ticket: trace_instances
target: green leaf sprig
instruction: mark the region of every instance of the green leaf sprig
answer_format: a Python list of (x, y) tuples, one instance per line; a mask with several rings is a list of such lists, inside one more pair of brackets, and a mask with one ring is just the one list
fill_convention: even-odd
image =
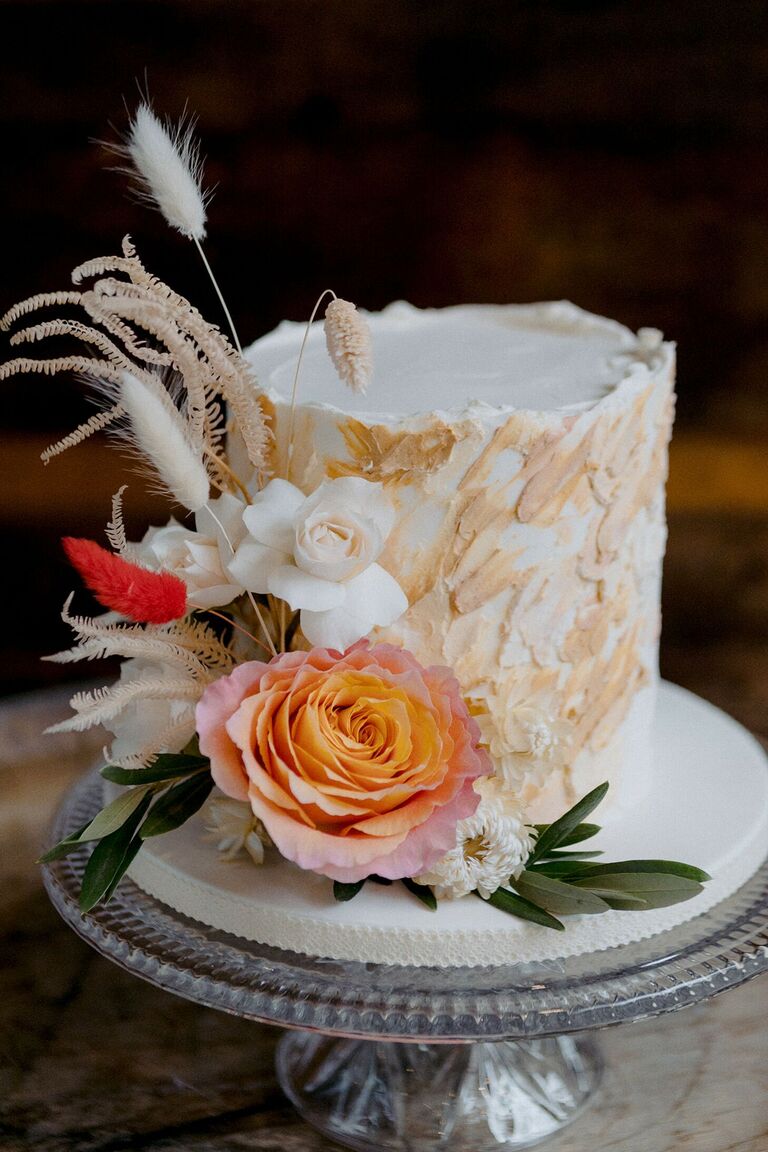
[[(594, 863), (603, 851), (574, 848), (595, 836), (602, 827), (585, 819), (604, 800), (609, 784), (603, 783), (591, 791), (555, 822), (530, 826), (536, 841), (524, 869), (517, 878), (510, 878), (510, 888), (498, 888), (486, 901), (494, 907), (511, 915), (553, 930), (563, 931), (565, 927), (559, 916), (601, 914), (611, 909), (641, 911), (668, 906), (689, 899), (702, 891), (702, 885), (711, 878), (702, 869), (676, 861), (655, 859)], [(402, 880), (403, 885), (432, 911), (437, 910), (437, 901), (432, 889), (407, 878)], [(361, 891), (367, 880), (346, 884), (334, 882), (334, 897), (339, 901), (350, 901)], [(392, 883), (372, 875), (368, 880), (381, 883)]]
[(593, 863), (601, 851), (570, 850), (572, 845), (580, 844), (596, 835), (601, 826), (584, 821), (604, 798), (609, 785), (605, 782), (594, 789), (554, 823), (533, 825), (536, 842), (520, 875), (510, 880), (512, 891), (498, 888), (488, 902), (512, 915), (558, 930), (565, 928), (558, 916), (599, 914), (612, 909), (642, 911), (664, 907), (687, 900), (701, 892), (703, 883), (711, 878), (702, 869), (675, 861), (656, 859)]
[(100, 771), (103, 779), (127, 787), (88, 823), (66, 837), (42, 855), (38, 862), (48, 863), (65, 856), (91, 841), (98, 841), (85, 868), (79, 900), (80, 909), (85, 913), (99, 903), (108, 901), (146, 839), (178, 828), (202, 807), (213, 787), (209, 761), (200, 755), (188, 753), (159, 755), (147, 768), (127, 769), (108, 764)]

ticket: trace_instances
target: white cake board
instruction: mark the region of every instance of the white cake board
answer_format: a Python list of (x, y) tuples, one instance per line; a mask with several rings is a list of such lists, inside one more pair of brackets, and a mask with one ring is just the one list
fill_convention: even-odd
[[(641, 940), (685, 922), (714, 906), (748, 880), (768, 854), (768, 759), (758, 742), (739, 724), (719, 710), (678, 686), (661, 684), (654, 734), (655, 774), (651, 793), (630, 812), (619, 813), (587, 846), (604, 849), (605, 859), (672, 858), (702, 867), (713, 876), (699, 896), (680, 905), (647, 912), (609, 912), (596, 916), (568, 917), (562, 934), (512, 917), (473, 896), (441, 903), (437, 912), (431, 913), (398, 883), (388, 887), (370, 884), (348, 903), (334, 902), (330, 880), (302, 871), (270, 852), (264, 865), (258, 869), (248, 860), (224, 861), (203, 837), (203, 822), (198, 816), (175, 832), (147, 844), (131, 866), (130, 876), (144, 891), (191, 918), (258, 943), (334, 959), (397, 964), (447, 966), (484, 965), (561, 958)], [(592, 818), (600, 823), (599, 809)]]

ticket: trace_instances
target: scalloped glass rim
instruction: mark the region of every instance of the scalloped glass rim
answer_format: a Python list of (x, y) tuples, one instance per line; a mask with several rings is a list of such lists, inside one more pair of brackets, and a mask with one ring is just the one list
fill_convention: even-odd
[[(85, 847), (45, 868), (45, 884), (55, 908), (80, 936), (106, 957), (153, 984), (193, 1001), (260, 1022), (343, 1035), (396, 1040), (426, 1039), (449, 1042), (546, 1036), (633, 1021), (688, 1006), (740, 984), (768, 968), (768, 860), (733, 896), (679, 927), (637, 943), (556, 961), (469, 968), (406, 967), (331, 960), (269, 948), (205, 927), (174, 912), (124, 879), (111, 903), (83, 916), (76, 901), (89, 850)], [(53, 822), (52, 843), (89, 819), (100, 807), (101, 777), (91, 773), (68, 793)]]

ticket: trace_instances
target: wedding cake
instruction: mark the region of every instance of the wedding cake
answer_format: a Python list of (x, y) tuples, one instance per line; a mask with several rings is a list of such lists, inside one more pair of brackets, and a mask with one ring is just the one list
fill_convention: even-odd
[[(322, 324), (313, 325), (304, 356), (301, 396), (296, 409), (292, 479), (307, 492), (328, 478), (354, 476), (382, 483), (396, 506), (396, 525), (380, 558), (384, 567), (396, 574), (410, 604), (405, 614), (375, 637), (407, 648), (423, 663), (452, 666), (511, 787), (523, 789), (535, 819), (551, 819), (602, 780), (611, 781), (610, 806), (626, 809), (649, 789), (652, 775), (651, 730), (657, 686), (661, 567), (665, 543), (664, 486), (673, 413), (674, 347), (649, 328), (639, 334), (564, 302), (522, 306), (463, 306), (424, 311), (399, 302), (369, 317), (376, 370), (367, 394), (358, 396), (343, 387), (326, 352)], [(305, 325), (287, 322), (251, 346), (247, 354), (270, 410), (275, 472), (284, 475), (292, 380)]]
[[(214, 928), (271, 946), (343, 959), (414, 964), (483, 964), (563, 956), (638, 939), (709, 907), (744, 879), (762, 851), (761, 828), (732, 802), (730, 836), (719, 836), (720, 810), (706, 800), (721, 772), (722, 721), (665, 686), (657, 699), (661, 567), (665, 543), (664, 487), (674, 404), (674, 348), (653, 328), (638, 333), (567, 303), (458, 306), (424, 311), (401, 302), (370, 314), (326, 288), (306, 324), (286, 322), (245, 350), (204, 253), (207, 205), (192, 129), (164, 124), (142, 103), (121, 148), (143, 196), (202, 251), (229, 332), (145, 268), (129, 236), (119, 254), (87, 261), (72, 272), (72, 287), (21, 301), (0, 318), (15, 354), (0, 367), (0, 379), (31, 372), (84, 374), (95, 388), (98, 411), (42, 454), (46, 463), (105, 429), (127, 443), (175, 512), (133, 541), (123, 524), (124, 485), (114, 495), (105, 541), (65, 537), (62, 547), (86, 588), (107, 613), (79, 614), (68, 597), (61, 614), (76, 638), (57, 662), (120, 657), (118, 681), (73, 695), (72, 714), (52, 731), (107, 730), (98, 812), (46, 852), (43, 863), (86, 850), (79, 901), (84, 914), (111, 899), (125, 874), (161, 903)], [(63, 337), (78, 349), (48, 358), (40, 343)], [(689, 824), (676, 818), (694, 794), (700, 810)], [(607, 796), (603, 828), (587, 819)], [(742, 751), (759, 779), (752, 745)], [(675, 859), (681, 846), (696, 863)]]

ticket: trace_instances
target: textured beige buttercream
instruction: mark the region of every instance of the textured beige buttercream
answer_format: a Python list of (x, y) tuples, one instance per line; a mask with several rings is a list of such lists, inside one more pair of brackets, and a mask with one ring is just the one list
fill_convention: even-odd
[[(376, 631), (375, 638), (406, 646), (424, 663), (448, 664), (502, 746), (515, 715), (543, 717), (560, 735), (565, 750), (552, 763), (536, 766), (524, 784), (534, 818), (549, 819), (602, 779), (611, 780), (614, 805), (627, 806), (650, 785), (649, 734), (657, 679), (661, 563), (665, 545), (664, 485), (673, 412), (674, 348), (644, 333), (637, 339), (621, 328), (621, 366), (614, 386), (595, 390), (599, 398), (546, 411), (485, 404), (475, 390), (463, 407), (439, 410), (439, 388), (428, 413), (404, 416), (354, 414), (301, 397), (295, 415), (295, 445), (290, 478), (308, 493), (327, 477), (352, 475), (383, 482), (395, 505), (398, 519), (379, 562), (395, 575), (409, 598), (409, 611), (391, 627)], [(609, 323), (566, 305), (541, 306), (536, 314), (524, 309), (526, 340), (538, 322), (542, 331), (578, 334)], [(286, 476), (289, 403), (264, 380), (264, 407), (273, 421), (275, 474)], [(370, 402), (377, 414), (386, 408), (385, 381)], [(259, 341), (248, 353), (258, 377), (263, 357)], [(376, 317), (371, 324), (376, 357)]]

